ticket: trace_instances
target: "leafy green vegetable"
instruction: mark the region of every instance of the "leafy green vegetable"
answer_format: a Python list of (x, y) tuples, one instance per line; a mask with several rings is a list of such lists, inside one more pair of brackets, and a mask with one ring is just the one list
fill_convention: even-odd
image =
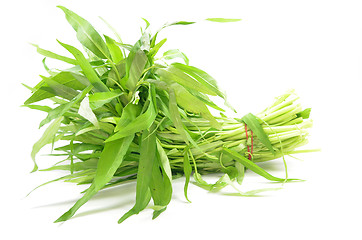
[[(179, 49), (162, 50), (167, 38), (158, 41), (157, 36), (165, 27), (195, 24), (190, 21), (180, 21), (164, 24), (159, 30), (152, 34), (149, 21), (144, 19), (145, 27), (141, 29), (141, 35), (135, 44), (123, 43), (118, 33), (107, 23), (117, 38), (99, 34), (89, 22), (67, 8), (59, 6), (76, 33), (77, 38), (85, 49), (81, 50), (71, 45), (59, 42), (74, 58), (70, 58), (41, 48), (35, 45), (37, 52), (48, 58), (52, 58), (71, 64), (71, 68), (61, 70), (49, 67), (43, 59), (43, 65), (50, 76), (41, 76), (40, 82), (32, 88), (25, 85), (31, 92), (31, 96), (25, 101), (24, 106), (47, 113), (46, 118), (40, 122), (40, 126), (50, 123), (40, 139), (34, 144), (31, 154), (34, 165), (33, 173), (39, 169), (34, 157), (45, 145), (52, 144), (55, 151), (48, 155), (64, 158), (53, 165), (40, 171), (64, 171), (65, 175), (40, 185), (60, 181), (89, 185), (79, 200), (54, 222), (66, 221), (76, 214), (77, 210), (101, 190), (131, 181), (136, 181), (136, 194), (134, 206), (119, 219), (119, 224), (131, 216), (139, 213), (153, 202), (153, 220), (165, 211), (172, 198), (173, 191), (172, 184), (173, 179), (185, 176), (184, 195), (189, 203), (188, 188), (190, 183), (212, 192), (221, 192), (227, 186), (231, 186), (236, 192), (229, 195), (252, 196), (262, 192), (280, 188), (257, 189), (242, 193), (235, 185), (235, 181), (241, 185), (248, 169), (270, 181), (285, 182), (297, 179), (275, 177), (260, 166), (258, 162), (267, 161), (293, 154), (311, 152), (316, 150), (297, 150), (308, 142), (308, 130), (312, 125), (309, 108), (304, 110), (298, 102), (298, 98), (293, 91), (289, 91), (276, 99), (268, 108), (256, 115), (250, 113), (239, 119), (228, 118), (224, 109), (212, 101), (210, 96), (223, 99), (227, 107), (234, 109), (227, 103), (225, 93), (219, 88), (215, 79), (198, 67), (190, 66), (188, 57)], [(241, 19), (208, 18), (207, 21), (223, 23), (239, 21)], [(210, 184), (204, 176), (210, 173), (220, 174), (220, 179)], [(211, 114), (209, 107), (216, 111), (215, 115)]]

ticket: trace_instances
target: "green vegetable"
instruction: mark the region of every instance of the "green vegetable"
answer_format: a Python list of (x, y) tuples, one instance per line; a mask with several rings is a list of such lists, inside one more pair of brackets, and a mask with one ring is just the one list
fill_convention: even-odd
[[(66, 221), (74, 215), (78, 209), (100, 190), (130, 181), (137, 181), (135, 205), (118, 220), (122, 222), (132, 215), (137, 214), (147, 207), (152, 199), (155, 218), (165, 211), (172, 197), (172, 180), (185, 175), (184, 197), (189, 201), (187, 191), (192, 175), (195, 184), (210, 191), (219, 191), (226, 186), (230, 185), (236, 189), (238, 195), (249, 196), (269, 189), (250, 191), (242, 194), (233, 184), (235, 181), (241, 184), (247, 169), (271, 181), (282, 182), (298, 180), (273, 176), (256, 164), (299, 152), (310, 152), (315, 150), (295, 150), (307, 143), (308, 130), (313, 124), (309, 119), (310, 109), (303, 110), (297, 102), (298, 98), (293, 91), (289, 91), (275, 100), (267, 109), (256, 115), (250, 113), (239, 119), (226, 118), (223, 109), (210, 100), (209, 96), (216, 96), (226, 100), (226, 96), (219, 88), (215, 79), (199, 68), (189, 65), (190, 61), (184, 53), (177, 49), (173, 49), (158, 53), (167, 39), (157, 40), (158, 33), (169, 26), (194, 24), (195, 22), (182, 21), (166, 24), (152, 36), (148, 30), (149, 23), (145, 18), (146, 26), (137, 42), (132, 45), (121, 42), (119, 35), (115, 33), (117, 40), (98, 33), (90, 23), (65, 7), (59, 7), (65, 14), (85, 52), (65, 43), (58, 42), (75, 58), (65, 57), (34, 45), (40, 54), (70, 64), (70, 68), (52, 72), (50, 77), (41, 76), (42, 80), (33, 88), (28, 87), (33, 93), (23, 105), (36, 110), (47, 112), (47, 117), (40, 122), (40, 127), (49, 124), (43, 135), (34, 145), (31, 155), (34, 162), (34, 171), (39, 170), (34, 157), (46, 144), (53, 144), (59, 140), (64, 144), (55, 148), (54, 156), (64, 156), (64, 160), (43, 171), (65, 171), (65, 176), (41, 185), (62, 180), (79, 184), (91, 184), (82, 197), (69, 210), (56, 220), (56, 222)], [(223, 174), (216, 183), (207, 183), (202, 177), (210, 172)], [(212, 22), (236, 22), (241, 19), (207, 18)], [(220, 112), (220, 117), (211, 114), (209, 106)], [(41, 100), (46, 105), (39, 105)], [(43, 60), (44, 67), (49, 70)]]

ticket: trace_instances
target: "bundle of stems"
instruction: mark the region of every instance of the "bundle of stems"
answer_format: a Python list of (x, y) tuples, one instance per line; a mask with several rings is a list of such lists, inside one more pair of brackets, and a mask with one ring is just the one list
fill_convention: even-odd
[[(34, 171), (39, 170), (35, 160), (36, 155), (46, 144), (53, 144), (54, 150), (50, 155), (64, 158), (51, 167), (40, 171), (62, 170), (66, 172), (65, 176), (41, 185), (56, 181), (62, 181), (91, 185), (84, 192), (83, 196), (55, 222), (65, 221), (72, 217), (78, 209), (100, 190), (131, 181), (137, 181), (135, 206), (120, 218), (119, 223), (146, 208), (153, 199), (154, 219), (165, 210), (171, 199), (172, 193), (172, 180), (185, 175), (184, 195), (188, 200), (187, 189), (192, 175), (196, 184), (211, 191), (217, 191), (229, 185), (233, 186), (234, 180), (241, 184), (246, 168), (272, 181), (283, 182), (295, 180), (287, 177), (281, 178), (271, 175), (256, 163), (270, 160), (301, 152), (310, 152), (314, 150), (295, 150), (307, 143), (308, 129), (313, 125), (309, 117), (310, 109), (303, 109), (298, 102), (298, 96), (291, 90), (277, 98), (274, 103), (257, 115), (248, 114), (239, 119), (228, 118), (223, 113), (223, 109), (210, 100), (209, 96), (218, 96), (226, 100), (225, 94), (220, 91), (215, 80), (210, 75), (198, 68), (189, 65), (189, 60), (180, 50), (174, 49), (164, 52), (161, 57), (155, 58), (166, 39), (157, 42), (158, 32), (167, 27), (177, 25), (187, 25), (195, 23), (182, 21), (166, 24), (153, 35), (149, 31), (149, 23), (145, 19), (146, 27), (142, 31), (142, 36), (134, 45), (124, 44), (119, 37), (117, 41), (105, 34), (103, 39), (90, 23), (65, 7), (60, 7), (64, 12), (68, 21), (77, 33), (77, 38), (84, 47), (87, 57), (81, 51), (70, 45), (59, 42), (74, 58), (65, 57), (36, 46), (38, 52), (48, 58), (56, 59), (74, 65), (70, 68), (62, 70), (51, 69), (42, 61), (50, 76), (44, 77), (34, 88), (28, 87), (33, 93), (24, 105), (30, 108), (47, 112), (47, 117), (40, 123), (40, 127), (49, 124), (43, 135), (34, 145), (31, 155), (34, 162)], [(203, 180), (202, 175), (210, 173), (223, 173), (218, 181), (210, 184)], [(239, 19), (209, 18), (213, 22), (235, 22)], [(55, 106), (37, 105), (33, 103), (50, 100)], [(216, 117), (210, 113), (209, 107), (219, 110), (220, 116)], [(242, 195), (252, 195), (247, 193), (238, 192)], [(54, 147), (56, 142), (62, 145)]]
[[(225, 147), (236, 150), (243, 153), (244, 157), (249, 158), (254, 162), (262, 162), (272, 160), (283, 156), (298, 153), (307, 152), (310, 150), (294, 150), (297, 148), (306, 145), (308, 141), (307, 137), (309, 133), (307, 129), (312, 127), (312, 119), (307, 119), (309, 116), (310, 109), (302, 110), (301, 105), (295, 103), (299, 98), (292, 90), (284, 95), (280, 96), (276, 102), (264, 111), (256, 115), (260, 120), (263, 130), (267, 135), (275, 152), (271, 152), (256, 136), (253, 140), (253, 152), (248, 151), (247, 147), (252, 145), (251, 140), (248, 136), (252, 135), (252, 130), (245, 131), (245, 124), (235, 119), (224, 117), (217, 118), (222, 127), (220, 130), (214, 129), (210, 130), (210, 124), (205, 120), (201, 118), (191, 117), (189, 122), (183, 122), (190, 132), (198, 136), (199, 141), (197, 143), (198, 147), (191, 146), (190, 150), (196, 161), (207, 168), (205, 172), (209, 171), (216, 172), (222, 170), (227, 164), (220, 159), (220, 154)], [(173, 169), (177, 168), (177, 163), (183, 156), (182, 150), (187, 147), (175, 128), (173, 126), (157, 133), (157, 135), (161, 140), (161, 145), (168, 150), (170, 162)], [(283, 101), (278, 100), (283, 98)], [(209, 164), (206, 163), (209, 159)]]

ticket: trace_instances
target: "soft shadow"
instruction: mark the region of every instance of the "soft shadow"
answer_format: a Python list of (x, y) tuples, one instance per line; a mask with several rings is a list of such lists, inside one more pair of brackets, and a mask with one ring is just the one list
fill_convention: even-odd
[(117, 209), (121, 209), (123, 210), (126, 206), (135, 201), (135, 196), (136, 182), (129, 182), (131, 183), (127, 183), (120, 186), (115, 186), (108, 189), (105, 189), (101, 191), (91, 199), (90, 198), (89, 203), (93, 203), (98, 200), (110, 199), (117, 198), (117, 203), (115, 204), (103, 206), (96, 208), (95, 208), (78, 213), (72, 217), (73, 219), (108, 211)]
[[(115, 186), (108, 188), (104, 189), (100, 191), (87, 202), (90, 203), (97, 201), (107, 199), (111, 199), (116, 198), (124, 201), (113, 205), (84, 212), (75, 215), (73, 218), (79, 217), (91, 214), (123, 207), (129, 204), (130, 200), (135, 194), (136, 182), (130, 182), (119, 186)], [(63, 201), (47, 204), (42, 205), (33, 207), (33, 209), (41, 208), (54, 207), (61, 207), (65, 205), (69, 206), (74, 204), (79, 198), (74, 198), (74, 199)]]

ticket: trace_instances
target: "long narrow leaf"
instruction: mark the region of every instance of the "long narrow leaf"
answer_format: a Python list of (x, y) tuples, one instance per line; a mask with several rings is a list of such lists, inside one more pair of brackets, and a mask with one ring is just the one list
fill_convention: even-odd
[(189, 138), (185, 129), (180, 115), (178, 107), (175, 93), (173, 89), (171, 87), (168, 92), (169, 94), (169, 111), (170, 117), (176, 129), (180, 135), (181, 135), (187, 145), (189, 142)]
[(274, 154), (275, 154), (275, 150), (274, 150), (272, 145), (267, 134), (264, 131), (256, 116), (252, 115), (254, 114), (249, 113), (242, 117), (241, 121), (245, 123), (254, 133), (263, 144)]
[(184, 195), (187, 201), (190, 202), (191, 202), (188, 197), (188, 186), (189, 184), (192, 171), (192, 168), (190, 162), (188, 150), (184, 152), (183, 163), (183, 169), (185, 177), (184, 191)]
[(170, 87), (174, 89), (178, 105), (179, 105), (186, 110), (194, 113), (201, 114), (202, 117), (210, 121), (210, 124), (214, 127), (218, 129), (220, 129), (220, 125), (214, 117), (210, 112), (205, 103), (200, 100), (196, 97), (194, 96), (183, 87), (176, 83), (172, 83)]
[(76, 32), (79, 42), (91, 51), (97, 56), (102, 59), (110, 59), (110, 54), (105, 42), (99, 34), (90, 23), (81, 17), (70, 10), (62, 6), (58, 6), (65, 14), (68, 21), (72, 26)]
[(109, 49), (111, 57), (114, 63), (117, 63), (124, 59), (123, 53), (122, 51), (116, 43), (115, 40), (108, 36), (104, 35), (108, 49)]
[(58, 118), (54, 120), (52, 124), (50, 124), (46, 130), (44, 132), (41, 138), (34, 144), (32, 149), (31, 156), (33, 160), (34, 164), (34, 168), (33, 168), (32, 172), (36, 171), (38, 168), (35, 159), (36, 154), (46, 145), (52, 143), (57, 132), (63, 119), (63, 117), (58, 117)]
[(173, 81), (183, 86), (203, 93), (210, 95), (216, 96), (217, 94), (208, 87), (206, 87), (194, 78), (187, 74), (183, 71), (177, 68), (172, 65), (165, 69), (160, 68), (155, 72), (162, 78), (160, 79), (168, 82)]
[(57, 82), (52, 79), (44, 78), (45, 82), (47, 86), (44, 86), (40, 88), (40, 90), (44, 90), (62, 98), (69, 99), (67, 100), (72, 100), (76, 95), (77, 97), (78, 92), (72, 88), (65, 85), (61, 84)]
[(150, 184), (151, 195), (155, 205), (161, 207), (161, 209), (155, 210), (153, 214), (153, 219), (160, 215), (166, 208), (170, 201), (172, 196), (172, 176), (170, 164), (167, 155), (158, 140), (156, 146), (157, 147), (156, 158), (154, 161), (152, 172), (152, 178)]
[(239, 162), (247, 168), (259, 175), (271, 181), (275, 181), (282, 182), (287, 181), (298, 180), (300, 179), (289, 179), (279, 178), (272, 175), (267, 172), (262, 168), (246, 158), (235, 151), (227, 148), (224, 148), (224, 152), (231, 156), (234, 159)]
[(74, 65), (77, 65), (77, 63), (75, 59), (69, 58), (52, 52), (41, 48), (38, 45), (34, 44), (30, 44), (37, 48), (37, 52), (42, 55), (46, 57), (52, 58), (58, 60)]
[(82, 198), (77, 201), (74, 206), (61, 216), (54, 222), (60, 222), (65, 221), (72, 217), (81, 206), (83, 205), (103, 187), (111, 180), (118, 167), (120, 166), (127, 151), (135, 135), (131, 135), (124, 138), (105, 144), (104, 150), (103, 150), (98, 163), (97, 168), (96, 174), (91, 186), (86, 191)]
[(81, 92), (74, 98), (70, 101), (64, 104), (62, 104), (54, 109), (50, 111), (45, 119), (41, 121), (40, 126), (41, 127), (49, 122), (54, 119), (64, 115), (75, 103), (77, 103), (86, 96), (86, 94), (92, 90), (93, 86), (91, 85), (89, 86)]
[(184, 60), (185, 64), (187, 65), (189, 64), (189, 60), (187, 56), (182, 52), (178, 49), (173, 49), (169, 50), (163, 53), (163, 58), (167, 60), (171, 60), (176, 58), (180, 58)]
[(152, 178), (152, 174), (153, 164), (155, 159), (156, 153), (156, 133), (152, 131), (155, 129), (151, 127), (150, 131), (144, 130), (142, 136), (139, 161), (137, 177), (136, 196), (136, 202), (133, 208), (127, 212), (119, 219), (118, 223), (122, 222), (132, 215), (137, 214), (141, 211), (146, 208), (151, 198), (150, 188), (150, 183)]
[(89, 81), (87, 85), (87, 79), (85, 82), (81, 75), (65, 71), (62, 71), (50, 77), (42, 77), (43, 80), (35, 87), (34, 88), (32, 96), (27, 99), (24, 104), (29, 104), (40, 101), (45, 99), (50, 98), (55, 96), (54, 92), (52, 93), (41, 88), (43, 87), (49, 87), (48, 83), (47, 85), (47, 80), (49, 79), (75, 90), (82, 90), (87, 86), (89, 85)]
[(142, 74), (148, 59), (145, 53), (141, 50), (138, 50), (134, 55), (130, 55), (133, 56), (129, 71), (129, 75), (128, 79), (126, 83), (127, 88), (131, 91), (134, 91), (135, 88), (137, 83), (139, 80)]
[[(128, 135), (134, 133), (141, 131), (150, 127), (154, 121), (156, 117), (157, 113), (155, 109), (155, 104), (154, 106), (153, 98), (151, 92), (151, 87), (150, 87), (148, 99), (149, 105), (146, 111), (140, 115), (134, 120), (133, 121), (128, 123), (129, 124), (124, 124), (123, 118), (121, 118), (120, 123), (116, 126), (116, 130), (120, 130), (106, 140), (106, 142), (110, 142)], [(131, 104), (133, 103), (128, 103)]]
[(220, 90), (215, 79), (201, 69), (191, 66), (186, 65), (179, 63), (173, 63), (172, 65), (177, 68), (183, 71), (194, 78), (195, 79), (210, 90), (215, 93), (222, 98), (225, 99), (225, 94), (222, 92)]
[(114, 99), (122, 95), (123, 93), (119, 90), (114, 90), (116, 91), (106, 92), (98, 92), (93, 94), (89, 96), (89, 99), (90, 105), (92, 109), (96, 109), (102, 106), (107, 103), (111, 102)]
[(105, 84), (101, 81), (97, 75), (97, 74), (90, 64), (84, 56), (79, 50), (72, 46), (58, 41), (61, 45), (65, 48), (76, 58), (77, 62), (82, 69), (85, 75), (93, 86), (94, 86), (96, 90), (103, 92), (105, 92), (109, 91), (109, 90)]
[(208, 18), (204, 20), (215, 22), (221, 23), (236, 22), (241, 21), (241, 19), (227, 18)]

